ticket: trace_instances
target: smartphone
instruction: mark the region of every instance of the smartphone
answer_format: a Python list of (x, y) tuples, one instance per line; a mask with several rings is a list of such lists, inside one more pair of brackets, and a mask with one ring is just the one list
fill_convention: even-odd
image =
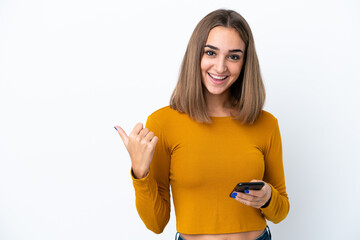
[(246, 190), (259, 190), (265, 185), (264, 182), (244, 182), (242, 183), (238, 183), (230, 194), (230, 198), (231, 196), (231, 195), (234, 191), (239, 192), (244, 192)]

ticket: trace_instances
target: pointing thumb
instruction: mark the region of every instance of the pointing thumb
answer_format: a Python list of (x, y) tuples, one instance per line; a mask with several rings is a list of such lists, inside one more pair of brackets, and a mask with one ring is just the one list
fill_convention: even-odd
[(114, 128), (116, 129), (120, 136), (125, 146), (126, 147), (127, 147), (129, 140), (129, 138), (124, 130), (119, 126), (115, 126)]

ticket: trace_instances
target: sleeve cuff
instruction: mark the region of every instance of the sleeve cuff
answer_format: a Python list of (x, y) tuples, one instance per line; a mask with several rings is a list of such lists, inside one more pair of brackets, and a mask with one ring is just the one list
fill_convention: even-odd
[(261, 209), (264, 214), (267, 215), (271, 214), (274, 210), (275, 206), (276, 203), (280, 193), (270, 184), (268, 183), (272, 190), (272, 195), (271, 193), (270, 201), (269, 203), (264, 205)]
[(131, 170), (130, 173), (133, 180), (141, 180), (147, 178), (149, 174), (149, 171), (144, 178), (139, 178), (141, 179), (135, 178), (133, 171), (133, 169), (131, 166)]
[(143, 178), (138, 179), (134, 177), (132, 166), (130, 172), (130, 173), (135, 189), (143, 188), (147, 188), (148, 186), (153, 184), (152, 177), (150, 176), (151, 174), (151, 170), (149, 171), (147, 175)]

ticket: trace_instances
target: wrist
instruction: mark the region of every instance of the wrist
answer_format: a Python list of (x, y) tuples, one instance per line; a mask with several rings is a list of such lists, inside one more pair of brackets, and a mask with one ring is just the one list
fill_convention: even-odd
[(269, 199), (262, 207), (261, 205), (261, 208), (265, 208), (269, 206), (267, 205), (269, 205), (271, 200), (271, 195)]
[(135, 179), (139, 179), (144, 178), (146, 177), (149, 171), (148, 169), (146, 170), (135, 170), (133, 167), (132, 169), (132, 173)]
[(271, 189), (270, 185), (266, 184), (266, 186), (268, 190), (269, 195), (269, 199), (267, 201), (261, 208), (266, 208), (270, 203), (272, 196), (272, 187)]

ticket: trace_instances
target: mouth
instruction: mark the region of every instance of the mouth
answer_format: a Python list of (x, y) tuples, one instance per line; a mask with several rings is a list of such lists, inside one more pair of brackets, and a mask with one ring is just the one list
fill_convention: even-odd
[(208, 73), (208, 74), (213, 81), (214, 83), (219, 84), (220, 84), (230, 76), (224, 75), (226, 76), (222, 75), (223, 76), (219, 75), (216, 75)]

